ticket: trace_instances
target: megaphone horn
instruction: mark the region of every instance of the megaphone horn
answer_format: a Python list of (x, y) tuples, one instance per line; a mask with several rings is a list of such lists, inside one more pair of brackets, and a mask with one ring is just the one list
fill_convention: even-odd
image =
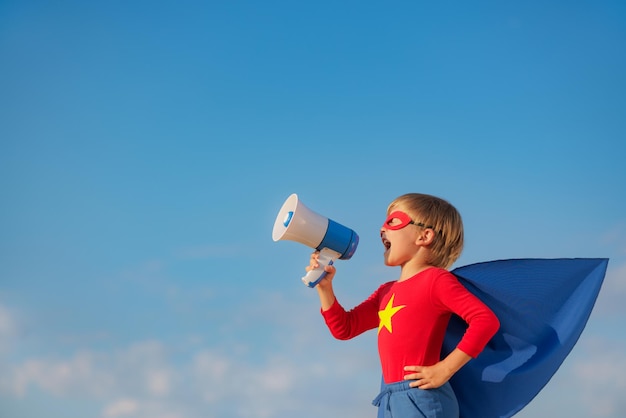
[(352, 230), (311, 210), (302, 203), (295, 193), (288, 197), (282, 206), (275, 220), (272, 235), (273, 241), (288, 240), (298, 242), (320, 251), (318, 261), (320, 265), (317, 269), (310, 271), (302, 279), (307, 286), (314, 287), (326, 274), (324, 267), (333, 263), (337, 259), (349, 260), (357, 249), (359, 239), (358, 234)]

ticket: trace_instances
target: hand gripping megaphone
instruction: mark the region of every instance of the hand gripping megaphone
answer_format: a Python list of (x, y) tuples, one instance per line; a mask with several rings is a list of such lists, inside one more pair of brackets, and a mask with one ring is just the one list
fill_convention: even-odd
[(273, 227), (272, 237), (274, 241), (285, 240), (295, 241), (320, 251), (318, 260), (319, 267), (308, 272), (301, 280), (308, 286), (314, 288), (325, 276), (324, 266), (333, 264), (334, 260), (339, 259), (347, 260), (351, 258), (358, 245), (359, 238), (356, 232), (332, 220), (318, 214), (306, 207), (298, 198), (297, 194), (291, 194), (282, 206), (278, 214)]

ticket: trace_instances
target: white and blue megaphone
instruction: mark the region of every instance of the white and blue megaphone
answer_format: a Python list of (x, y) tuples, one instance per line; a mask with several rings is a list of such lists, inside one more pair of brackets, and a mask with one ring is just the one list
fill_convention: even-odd
[(318, 262), (320, 267), (308, 272), (301, 280), (308, 286), (314, 288), (325, 276), (324, 266), (333, 264), (334, 260), (339, 259), (347, 260), (351, 258), (358, 246), (359, 238), (356, 232), (334, 221), (312, 211), (299, 201), (297, 194), (292, 194), (285, 201), (278, 214), (274, 224), (272, 236), (274, 241), (285, 240), (295, 241), (320, 251)]

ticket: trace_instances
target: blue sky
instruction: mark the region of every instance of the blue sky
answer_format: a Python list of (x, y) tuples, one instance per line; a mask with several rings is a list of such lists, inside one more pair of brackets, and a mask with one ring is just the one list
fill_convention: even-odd
[(384, 266), (378, 231), (388, 203), (400, 194), (416, 191), (442, 196), (457, 206), (464, 218), (467, 246), (456, 266), (501, 258), (610, 257), (603, 290), (581, 339), (549, 384), (518, 416), (621, 417), (625, 415), (626, 330), (623, 325), (626, 291), (626, 6), (620, 1), (539, 2), (535, 1), (421, 2), (206, 2), (196, 1), (156, 2), (4, 1), (0, 7), (0, 415), (12, 418), (209, 418), (374, 417), (379, 374), (374, 334), (346, 342), (333, 341), (322, 323), (316, 293), (299, 282), (311, 250), (294, 242), (272, 242), (271, 231), (278, 210), (289, 194), (297, 192), (308, 207), (359, 232), (361, 242), (352, 260), (337, 262), (336, 292), (344, 306), (355, 305), (399, 271)]

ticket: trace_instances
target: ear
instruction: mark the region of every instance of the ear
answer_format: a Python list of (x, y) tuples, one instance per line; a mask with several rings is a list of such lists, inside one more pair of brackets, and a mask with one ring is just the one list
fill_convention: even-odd
[(430, 228), (424, 228), (418, 236), (416, 242), (419, 245), (425, 246), (429, 246), (434, 241), (435, 237), (435, 232)]

